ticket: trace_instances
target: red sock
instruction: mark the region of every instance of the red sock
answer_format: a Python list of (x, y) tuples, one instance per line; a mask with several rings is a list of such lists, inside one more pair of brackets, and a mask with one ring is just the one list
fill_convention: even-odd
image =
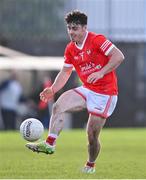
[(51, 136), (48, 136), (46, 140), (46, 141), (48, 144), (53, 146), (56, 142), (56, 138)]
[(95, 167), (95, 162), (91, 162), (87, 161), (86, 164), (86, 166), (93, 167)]

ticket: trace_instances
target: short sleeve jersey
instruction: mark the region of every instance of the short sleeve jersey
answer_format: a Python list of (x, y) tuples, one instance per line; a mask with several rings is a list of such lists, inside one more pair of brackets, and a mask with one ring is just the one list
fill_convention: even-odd
[(107, 40), (105, 36), (96, 34), (91, 32), (87, 32), (86, 36), (82, 45), (82, 47), (78, 47), (74, 42), (70, 42), (67, 46), (65, 50), (64, 59), (65, 57), (64, 66), (67, 67), (74, 67), (77, 73), (83, 84), (83, 86), (95, 92), (103, 94), (112, 95), (117, 95), (118, 93), (117, 82), (117, 78), (114, 70), (109, 73), (108, 73), (102, 78), (96, 81), (96, 83), (88, 83), (87, 80), (88, 76), (93, 73), (96, 72), (100, 71), (108, 62), (110, 58), (108, 55), (114, 46), (111, 41)]

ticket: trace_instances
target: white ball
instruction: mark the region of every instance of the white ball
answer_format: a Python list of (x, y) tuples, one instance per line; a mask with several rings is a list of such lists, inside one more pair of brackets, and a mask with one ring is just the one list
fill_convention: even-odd
[(28, 141), (32, 142), (37, 140), (40, 139), (44, 131), (44, 128), (42, 123), (38, 120), (34, 118), (29, 118), (25, 120), (24, 120), (21, 125), (20, 128), (20, 132), (23, 138)]

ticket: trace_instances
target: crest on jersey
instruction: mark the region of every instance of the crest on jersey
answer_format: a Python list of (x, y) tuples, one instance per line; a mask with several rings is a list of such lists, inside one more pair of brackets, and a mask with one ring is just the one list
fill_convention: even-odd
[(89, 49), (85, 52), (89, 55), (91, 54), (91, 50)]

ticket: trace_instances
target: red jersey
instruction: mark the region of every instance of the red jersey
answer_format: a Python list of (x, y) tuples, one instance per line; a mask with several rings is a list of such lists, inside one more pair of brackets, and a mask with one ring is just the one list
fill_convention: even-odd
[(87, 32), (86, 36), (83, 43), (81, 47), (78, 47), (74, 42), (70, 42), (67, 46), (65, 50), (65, 59), (64, 66), (66, 67), (70, 67), (74, 66), (75, 69), (79, 77), (83, 83), (83, 86), (95, 92), (103, 94), (112, 95), (117, 95), (118, 93), (117, 82), (117, 78), (115, 72), (116, 71), (113, 71), (107, 74), (102, 78), (96, 81), (97, 82), (93, 84), (88, 83), (87, 80), (88, 76), (93, 73), (101, 70), (108, 62), (110, 58), (108, 56), (109, 53), (114, 46), (113, 44), (102, 35), (98, 35), (94, 33), (90, 32)]

